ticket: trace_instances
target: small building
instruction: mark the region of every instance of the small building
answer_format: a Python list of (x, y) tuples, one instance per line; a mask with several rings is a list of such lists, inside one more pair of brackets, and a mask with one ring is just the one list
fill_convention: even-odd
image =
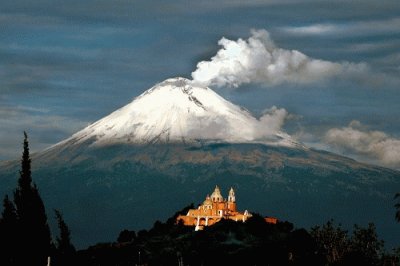
[(241, 212), (237, 211), (235, 193), (232, 187), (229, 191), (228, 198), (224, 199), (222, 195), (218, 186), (216, 186), (212, 194), (207, 196), (203, 203), (196, 209), (190, 209), (186, 215), (179, 215), (177, 218), (177, 222), (182, 221), (184, 225), (189, 226), (195, 226), (195, 231), (202, 230), (206, 226), (212, 225), (218, 222), (223, 219), (229, 219), (231, 220), (244, 222), (253, 215), (247, 211)]
[(274, 217), (264, 217), (265, 221), (270, 224), (276, 224), (278, 223), (278, 219)]

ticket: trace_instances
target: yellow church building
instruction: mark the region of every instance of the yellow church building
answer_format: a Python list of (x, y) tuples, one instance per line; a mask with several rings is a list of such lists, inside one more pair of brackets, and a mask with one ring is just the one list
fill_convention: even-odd
[(224, 199), (222, 195), (218, 186), (216, 186), (211, 196), (207, 195), (207, 196), (203, 203), (196, 209), (190, 209), (186, 215), (179, 215), (177, 218), (177, 222), (182, 221), (184, 225), (189, 226), (195, 226), (195, 231), (202, 230), (206, 226), (212, 225), (218, 222), (223, 219), (231, 219), (231, 220), (244, 222), (253, 215), (247, 211), (241, 212), (237, 211), (235, 193), (232, 187), (229, 191), (228, 198)]

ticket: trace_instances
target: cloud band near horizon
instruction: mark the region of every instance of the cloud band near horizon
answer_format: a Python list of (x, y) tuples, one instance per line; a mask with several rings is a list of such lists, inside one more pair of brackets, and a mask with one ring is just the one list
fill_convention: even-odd
[(399, 169), (400, 165), (400, 140), (390, 136), (381, 131), (369, 130), (358, 121), (354, 119), (348, 126), (340, 128), (333, 128), (327, 131), (324, 137), (324, 141), (334, 149), (342, 153), (348, 153), (352, 155), (361, 156), (374, 160), (385, 166)]

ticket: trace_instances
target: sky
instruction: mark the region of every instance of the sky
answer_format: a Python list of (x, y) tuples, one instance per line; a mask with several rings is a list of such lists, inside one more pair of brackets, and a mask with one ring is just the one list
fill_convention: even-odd
[(257, 117), (262, 117), (269, 110), (281, 110), (285, 115), (279, 122), (280, 128), (308, 146), (331, 151), (362, 161), (400, 170), (400, 6), (397, 0), (378, 1), (366, 0), (308, 1), (304, 0), (228, 0), (187, 1), (182, 0), (156, 1), (101, 0), (71, 1), (44, 0), (32, 1), (0, 1), (0, 160), (14, 159), (20, 156), (24, 129), (28, 132), (32, 152), (39, 151), (68, 137), (82, 128), (130, 102), (135, 97), (155, 84), (171, 77), (182, 76), (208, 86), (230, 101), (248, 109)]

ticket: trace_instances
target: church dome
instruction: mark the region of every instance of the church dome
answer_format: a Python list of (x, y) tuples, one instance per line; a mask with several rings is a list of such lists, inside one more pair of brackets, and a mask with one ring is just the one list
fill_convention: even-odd
[(206, 205), (204, 206), (208, 205), (212, 205), (212, 201), (210, 197), (208, 196), (203, 203), (203, 205)]
[(223, 200), (223, 198), (221, 194), (220, 190), (218, 186), (216, 186), (214, 191), (211, 195), (211, 198), (213, 202), (222, 202)]

